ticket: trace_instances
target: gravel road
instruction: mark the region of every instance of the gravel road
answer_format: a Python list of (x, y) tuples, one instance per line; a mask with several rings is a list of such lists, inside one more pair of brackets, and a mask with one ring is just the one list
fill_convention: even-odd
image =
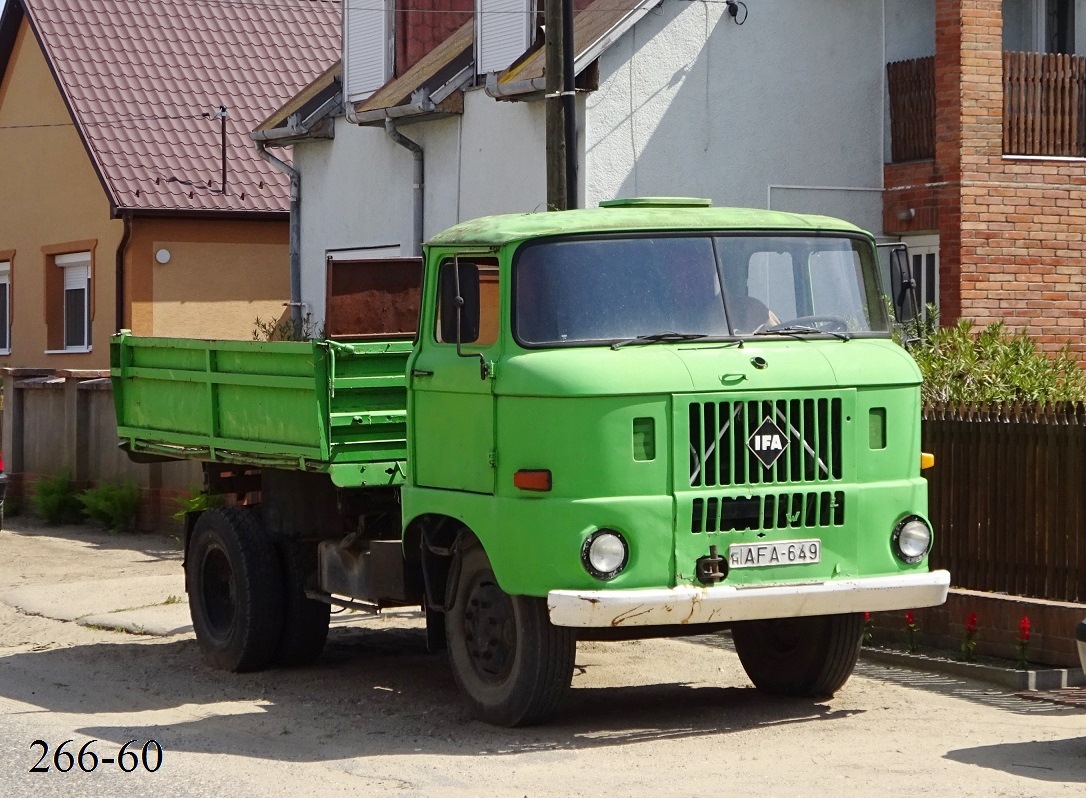
[[(443, 656), (427, 654), (417, 613), (340, 617), (324, 655), (316, 667), (238, 675), (213, 672), (203, 665), (190, 633), (140, 636), (55, 618), (76, 616), (71, 606), (31, 616), (2, 602), (4, 597), (100, 580), (174, 575), (180, 584), (180, 559), (174, 540), (162, 536), (112, 537), (80, 528), (52, 530), (19, 518), (0, 534), (0, 794), (7, 796), (291, 796), (561, 796), (844, 795), (913, 796), (933, 792), (957, 796), (1082, 796), (1086, 787), (1086, 711), (1018, 698), (981, 684), (865, 663), (833, 701), (770, 700), (751, 689), (725, 635), (675, 640), (580, 644), (572, 696), (559, 719), (546, 727), (520, 730), (494, 729), (467, 718)], [(127, 740), (157, 740), (165, 753), (157, 773), (101, 765), (92, 772), (30, 773), (45, 742), (52, 753), (67, 739), (73, 754), (90, 739), (98, 757), (113, 756)], [(87, 604), (101, 600), (88, 588)]]

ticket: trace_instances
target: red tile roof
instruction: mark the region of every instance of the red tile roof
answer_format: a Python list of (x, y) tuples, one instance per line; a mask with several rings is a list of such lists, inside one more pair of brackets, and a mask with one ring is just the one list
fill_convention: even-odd
[[(287, 178), (260, 158), (247, 134), (339, 58), (341, 2), (332, 0), (21, 0), (116, 206), (122, 209), (257, 212), (287, 210), (289, 189)], [(222, 105), (227, 106), (227, 193), (221, 191), (221, 122), (203, 117)]]

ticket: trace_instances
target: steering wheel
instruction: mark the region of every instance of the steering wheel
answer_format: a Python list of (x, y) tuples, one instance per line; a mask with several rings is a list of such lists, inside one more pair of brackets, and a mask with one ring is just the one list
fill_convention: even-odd
[(848, 323), (845, 318), (834, 315), (811, 315), (793, 318), (774, 325), (766, 325), (762, 329), (785, 328), (793, 326), (805, 326), (832, 331), (845, 332), (849, 330)]

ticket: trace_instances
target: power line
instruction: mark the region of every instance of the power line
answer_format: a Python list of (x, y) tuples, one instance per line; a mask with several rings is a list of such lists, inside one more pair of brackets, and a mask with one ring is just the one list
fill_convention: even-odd
[[(204, 119), (208, 118), (203, 113), (197, 114), (167, 115), (140, 115), (122, 116), (96, 121), (85, 120), (80, 122), (79, 127), (100, 127), (123, 126), (129, 124), (146, 121), (162, 121)], [(49, 128), (75, 127), (77, 123), (71, 122), (63, 123), (43, 123), (0, 125), (0, 130), (36, 129)]]

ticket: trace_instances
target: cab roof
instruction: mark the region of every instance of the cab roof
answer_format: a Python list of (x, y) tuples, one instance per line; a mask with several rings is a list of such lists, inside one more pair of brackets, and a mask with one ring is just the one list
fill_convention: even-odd
[(674, 198), (664, 198), (655, 202), (650, 198), (641, 198), (619, 205), (591, 209), (488, 216), (460, 223), (436, 235), (427, 242), (427, 246), (451, 246), (468, 245), (498, 248), (510, 243), (533, 238), (594, 233), (660, 231), (775, 231), (863, 233), (861, 229), (848, 222), (830, 217), (756, 209), (706, 207), (703, 200), (690, 200), (687, 205)]

